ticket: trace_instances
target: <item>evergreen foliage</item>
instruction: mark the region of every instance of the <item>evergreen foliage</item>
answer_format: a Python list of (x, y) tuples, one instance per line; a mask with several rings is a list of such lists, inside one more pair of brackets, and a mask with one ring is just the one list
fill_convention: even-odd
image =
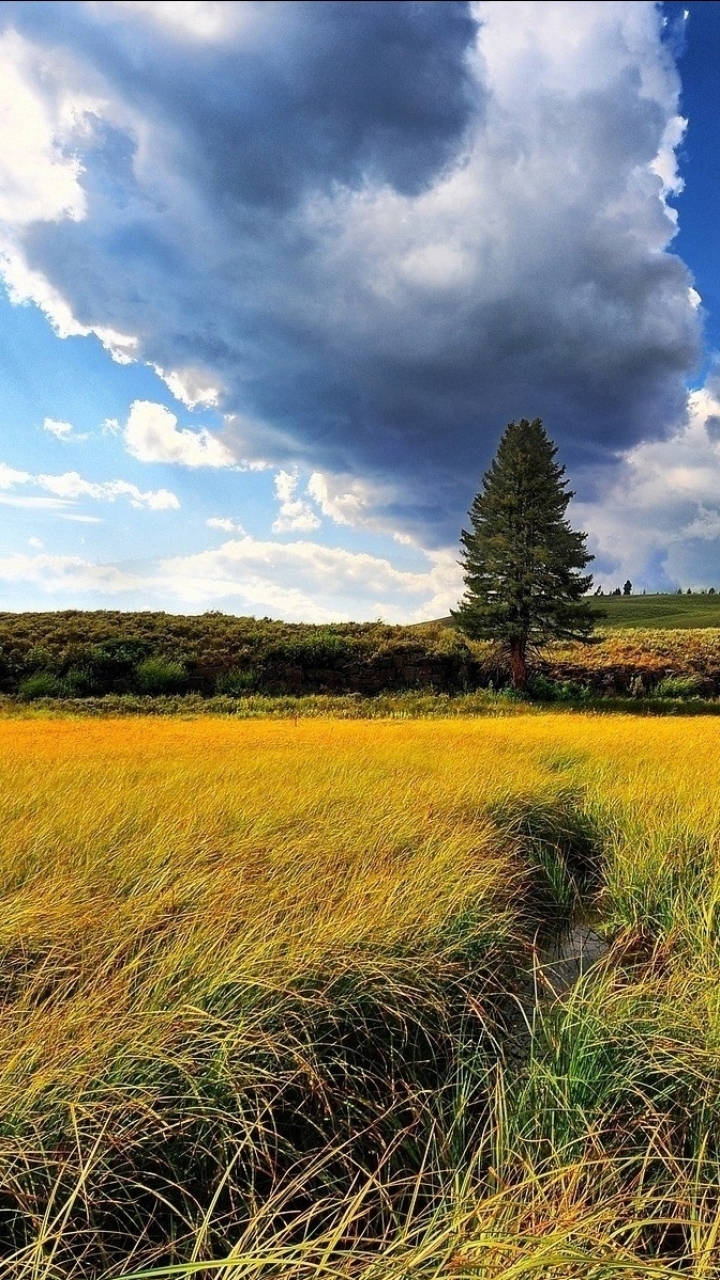
[(453, 618), (462, 631), (471, 638), (498, 640), (508, 652), (513, 686), (524, 689), (527, 681), (527, 655), (529, 646), (555, 639), (586, 639), (600, 614), (581, 599), (592, 586), (592, 577), (582, 572), (593, 557), (586, 550), (584, 533), (573, 531), (564, 515), (573, 493), (566, 488), (565, 469), (555, 461), (557, 450), (538, 419), (509, 423), (470, 510), (471, 531), (462, 530), (462, 561), (465, 572), (466, 591)]

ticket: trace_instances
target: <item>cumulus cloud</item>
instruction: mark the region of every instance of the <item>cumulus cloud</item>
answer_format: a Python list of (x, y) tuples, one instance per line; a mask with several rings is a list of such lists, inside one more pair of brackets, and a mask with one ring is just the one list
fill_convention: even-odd
[(36, 220), (55, 221), (65, 218), (81, 219), (86, 213), (85, 195), (80, 182), (81, 164), (76, 155), (68, 154), (63, 145), (72, 129), (73, 109), (70, 99), (63, 96), (53, 104), (37, 91), (33, 81), (33, 50), (13, 29), (0, 35), (0, 62), (4, 70), (0, 82), (0, 120), (2, 124), (3, 147), (0, 156), (0, 222), (7, 224), (28, 224)]
[(117, 566), (92, 564), (77, 556), (57, 556), (44, 553), (33, 555), (17, 554), (0, 558), (0, 580), (9, 584), (32, 585), (51, 595), (68, 595), (70, 599), (75, 598), (78, 592), (84, 594), (91, 592), (104, 596), (109, 594), (121, 596), (126, 592), (136, 590), (141, 580), (140, 576), (124, 571)]
[(223, 443), (206, 428), (195, 430), (178, 427), (178, 418), (166, 407), (155, 402), (135, 400), (132, 405), (123, 435), (127, 450), (135, 458), (144, 462), (178, 463), (191, 468), (233, 466), (236, 458)]
[(28, 483), (33, 478), (29, 473), (12, 468), (5, 464), (0, 463), (0, 489), (10, 489), (17, 485)]
[(43, 422), (43, 429), (60, 440), (65, 441), (69, 440), (74, 432), (74, 428), (72, 424), (67, 422), (46, 417)]
[(212, 529), (216, 529), (228, 533), (232, 533), (241, 535), (245, 535), (245, 530), (240, 523), (230, 518), (220, 517), (211, 517), (206, 520), (206, 526)]
[(237, 597), (258, 609), (262, 607), (281, 616), (321, 620), (383, 616), (387, 621), (439, 617), (457, 603), (460, 587), (460, 572), (453, 556), (442, 552), (424, 554), (424, 567), (418, 571), (400, 570), (384, 557), (325, 546), (305, 540), (284, 543), (247, 537), (229, 541), (216, 550), (164, 560), (160, 567), (186, 599), (200, 603), (205, 600)]
[(154, 510), (178, 509), (180, 504), (175, 494), (165, 489), (143, 491), (133, 483), (121, 480), (98, 482), (89, 481), (75, 471), (66, 472), (59, 475), (41, 474), (34, 476), (29, 473), (18, 471), (0, 463), (0, 489), (11, 489), (19, 485), (31, 484), (49, 492), (53, 497), (23, 495), (0, 498), (5, 504), (20, 506), (34, 506), (60, 510), (81, 498), (112, 502), (119, 497), (127, 497), (133, 507)]
[[(656, 7), (605, 0), (495, 3), (212, 5), (4, 5), (6, 63), (30, 97), (38, 122), (38, 177), (10, 211), (13, 229), (5, 270), (16, 296), (35, 297), (63, 332), (97, 332), (118, 357), (153, 363), (188, 406), (218, 402), (229, 418), (222, 440), (162, 420), (152, 433), (137, 428), (136, 455), (199, 465), (228, 465), (228, 456), (378, 484), (372, 500), (388, 524), (426, 538), (453, 539), (501, 429), (512, 416), (541, 414), (575, 471), (614, 465), (617, 453), (640, 442), (650, 422), (658, 439), (672, 430), (682, 413), (684, 380), (698, 354), (699, 322), (687, 270), (668, 250), (676, 225), (667, 195), (677, 189), (678, 81)], [(344, 518), (370, 517), (370, 503), (348, 484), (336, 498), (308, 495), (318, 507), (346, 496)]]
[(595, 580), (610, 588), (626, 577), (650, 590), (720, 585), (720, 379), (712, 375), (705, 386), (689, 393), (686, 418), (672, 435), (663, 441), (646, 441), (625, 452), (613, 480), (599, 492), (597, 502), (577, 504), (575, 517), (592, 531), (592, 547), (597, 557)]
[(74, 500), (81, 497), (89, 497), (96, 500), (114, 501), (118, 496), (126, 496), (134, 507), (154, 510), (177, 509), (180, 505), (176, 495), (165, 489), (142, 491), (134, 484), (120, 480), (97, 483), (84, 479), (74, 471), (55, 476), (41, 474), (36, 477), (37, 485), (64, 499)]
[(189, 366), (183, 369), (166, 371), (156, 365), (156, 372), (163, 379), (175, 398), (191, 409), (201, 406), (206, 407), (214, 407), (218, 405), (222, 389), (213, 378), (204, 370)]
[(276, 476), (274, 482), (275, 494), (280, 504), (278, 515), (272, 526), (272, 531), (276, 533), (295, 531), (300, 532), (309, 532), (320, 527), (321, 521), (309, 503), (296, 495), (299, 482), (298, 474), (281, 470)]
[(336, 475), (315, 471), (310, 475), (307, 486), (307, 492), (323, 514), (338, 524), (359, 528), (382, 529), (386, 527), (383, 521), (377, 514), (378, 510), (387, 509), (398, 499), (396, 489), (387, 483), (383, 484), (348, 475)]
[(381, 617), (388, 621), (420, 620), (441, 616), (458, 600), (459, 571), (453, 556), (439, 552), (420, 556), (420, 566), (414, 570), (400, 570), (384, 557), (321, 546), (306, 540), (282, 543), (245, 537), (230, 539), (214, 550), (187, 556), (176, 556), (135, 566), (92, 563), (78, 556), (18, 555), (0, 558), (0, 580), (20, 588), (30, 586), (54, 597), (72, 599), (81, 594), (89, 603), (94, 599), (127, 607), (134, 601), (151, 598), (164, 607), (193, 611), (229, 603), (238, 613), (261, 613), (293, 620), (324, 621)]

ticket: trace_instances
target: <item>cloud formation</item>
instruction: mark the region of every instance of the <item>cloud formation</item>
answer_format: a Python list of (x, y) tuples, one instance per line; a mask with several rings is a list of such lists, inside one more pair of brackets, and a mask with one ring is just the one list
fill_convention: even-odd
[(720, 378), (712, 374), (705, 387), (689, 393), (687, 417), (667, 440), (645, 442), (624, 453), (622, 466), (595, 503), (581, 504), (577, 515), (592, 532), (592, 548), (597, 554), (596, 579), (610, 589), (628, 577), (635, 583), (649, 581), (659, 589), (720, 587)]
[(62, 441), (68, 441), (73, 436), (74, 430), (73, 424), (61, 420), (57, 420), (46, 416), (43, 422), (43, 429), (56, 438)]
[(170, 557), (140, 566), (92, 563), (79, 556), (56, 556), (44, 552), (0, 557), (0, 581), (25, 587), (30, 585), (54, 599), (100, 601), (106, 608), (112, 602), (122, 609), (150, 596), (159, 607), (197, 612), (211, 606), (224, 606), (246, 615), (262, 612), (293, 621), (360, 620), (381, 617), (391, 623), (443, 615), (457, 601), (459, 588), (458, 569), (453, 557), (441, 552), (425, 555), (425, 566), (417, 571), (400, 571), (383, 557), (325, 547), (303, 540), (281, 544), (247, 536), (226, 541), (219, 547), (196, 555)]
[(321, 521), (309, 503), (297, 495), (299, 479), (297, 474), (280, 470), (274, 480), (275, 495), (280, 504), (278, 515), (272, 526), (273, 533), (295, 532), (309, 532), (319, 528)]
[(212, 529), (216, 529), (228, 533), (232, 533), (244, 535), (245, 531), (244, 527), (237, 521), (227, 517), (211, 517), (206, 520), (206, 526)]
[(12, 490), (17, 486), (30, 484), (51, 493), (52, 498), (28, 495), (0, 496), (0, 501), (7, 505), (25, 506), (61, 510), (81, 498), (112, 502), (119, 497), (127, 497), (131, 505), (138, 509), (161, 510), (178, 509), (180, 504), (176, 495), (165, 489), (143, 491), (133, 483), (121, 480), (95, 482), (85, 479), (76, 471), (65, 472), (59, 475), (41, 474), (34, 476), (29, 473), (13, 469), (0, 462), (0, 490)]
[(129, 453), (135, 458), (144, 462), (178, 463), (191, 468), (206, 467), (227, 467), (235, 464), (235, 457), (223, 443), (206, 428), (194, 430), (179, 427), (177, 417), (166, 407), (157, 403), (135, 400), (132, 405), (123, 433), (124, 442)]
[(582, 486), (645, 438), (664, 439), (683, 417), (685, 379), (698, 356), (699, 320), (686, 267), (668, 251), (676, 225), (667, 197), (678, 186), (673, 151), (680, 138), (678, 79), (654, 5), (607, 0), (494, 3), (288, 3), (27, 5), (10, 1), (2, 9), (4, 66), (32, 121), (27, 154), (11, 154), (12, 195), (4, 212), (4, 270), (16, 297), (34, 297), (64, 333), (95, 331), (120, 360), (141, 359), (158, 368), (187, 405), (218, 403), (228, 418), (223, 437), (179, 427), (167, 418), (132, 428), (128, 442), (136, 457), (210, 467), (246, 460), (350, 479), (334, 497), (314, 479), (303, 520), (333, 504), (347, 522), (375, 520), (433, 542), (453, 540), (504, 423), (516, 415), (542, 416)]

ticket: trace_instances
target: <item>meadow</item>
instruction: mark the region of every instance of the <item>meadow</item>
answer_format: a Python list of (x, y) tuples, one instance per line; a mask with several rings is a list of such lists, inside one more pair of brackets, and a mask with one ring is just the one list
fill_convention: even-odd
[[(720, 725), (717, 720), (520, 712), (504, 718), (406, 721), (20, 718), (1, 722), (0, 1223), (2, 1274), (14, 1280), (176, 1275), (402, 1280), (440, 1278), (715, 1276), (720, 1274), (720, 817)], [(610, 949), (570, 990), (560, 991), (548, 957), (562, 931), (580, 919), (603, 934)]]
[(716, 592), (694, 592), (690, 593), (670, 593), (638, 594), (627, 596), (606, 595), (593, 601), (604, 611), (605, 616), (601, 623), (604, 628), (675, 629), (716, 628), (720, 625), (720, 595)]

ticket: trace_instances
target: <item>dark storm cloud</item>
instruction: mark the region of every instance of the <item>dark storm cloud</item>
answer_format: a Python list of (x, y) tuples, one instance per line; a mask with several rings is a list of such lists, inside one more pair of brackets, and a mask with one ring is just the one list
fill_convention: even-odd
[(288, 209), (306, 189), (334, 183), (388, 182), (406, 193), (418, 192), (455, 153), (480, 96), (464, 59), (476, 29), (466, 4), (455, 0), (364, 0), (360, 3), (295, 0), (249, 6), (248, 28), (242, 23), (220, 43), (189, 41), (141, 21), (137, 11), (110, 6), (53, 3), (6, 5), (6, 18), (48, 49), (59, 46), (89, 62), (125, 101), (172, 135), (173, 161), (233, 220), (239, 208)]
[(485, 5), (478, 51), (473, 50), (477, 27), (468, 6), (454, 3), (329, 3), (222, 6), (229, 28), (215, 38), (194, 38), (135, 5), (6, 5), (5, 18), (59, 59), (64, 81), (107, 101), (87, 118), (82, 147), (87, 218), (29, 225), (21, 240), (28, 260), (67, 298), (80, 322), (135, 334), (141, 356), (167, 370), (199, 366), (224, 382), (229, 437), (240, 455), (395, 482), (398, 496), (385, 510), (396, 523), (452, 537), (502, 427), (511, 417), (541, 415), (582, 477), (643, 437), (662, 436), (683, 412), (685, 378), (697, 357), (698, 327), (685, 266), (666, 249), (673, 230), (653, 165), (675, 110), (677, 86), (652, 5), (593, 4)]

